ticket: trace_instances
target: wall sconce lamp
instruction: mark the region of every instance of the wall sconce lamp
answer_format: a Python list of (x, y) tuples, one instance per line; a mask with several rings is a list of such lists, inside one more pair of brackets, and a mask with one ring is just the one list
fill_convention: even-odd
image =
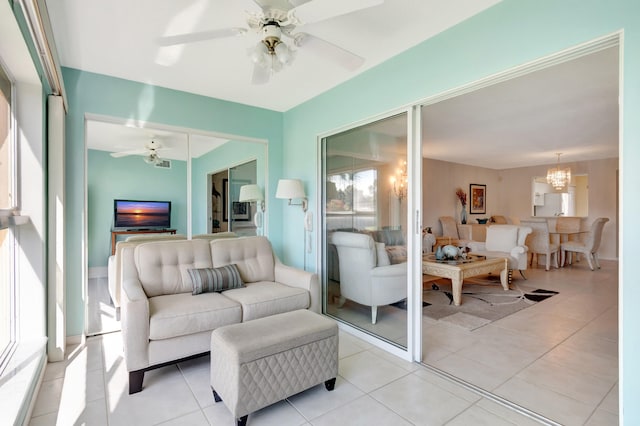
[[(279, 199), (289, 199), (289, 205), (298, 205), (302, 206), (303, 212), (307, 212), (308, 202), (301, 179), (280, 179), (278, 183), (277, 189), (275, 197)], [(296, 204), (292, 203), (292, 199), (301, 199), (301, 204)]]
[(261, 190), (258, 185), (254, 184), (247, 185), (240, 186), (239, 198), (239, 202), (256, 202), (258, 208), (253, 218), (256, 228), (262, 228), (263, 222), (263, 213), (265, 210), (265, 203), (263, 194)]
[(240, 187), (239, 202), (255, 202), (263, 213), (265, 210), (265, 206), (264, 197), (262, 192), (259, 186), (255, 184), (250, 184), (248, 185), (244, 185)]

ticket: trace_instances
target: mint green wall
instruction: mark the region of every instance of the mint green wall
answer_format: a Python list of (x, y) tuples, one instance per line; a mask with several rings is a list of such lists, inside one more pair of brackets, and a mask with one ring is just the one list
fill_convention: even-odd
[(120, 199), (172, 201), (171, 225), (178, 233), (187, 235), (187, 173), (185, 161), (171, 160), (171, 169), (157, 168), (144, 162), (141, 156), (128, 156), (114, 159), (107, 151), (88, 150), (87, 168), (88, 174), (88, 267), (107, 267), (107, 260), (111, 253), (111, 230), (113, 223), (113, 199)]
[[(620, 30), (625, 30), (622, 52), (624, 59), (623, 103), (622, 107), (624, 124), (620, 156), (622, 199), (621, 212), (624, 234), (621, 239), (622, 267), (620, 285), (623, 314), (621, 365), (623, 373), (621, 387), (624, 392), (624, 424), (640, 424), (640, 405), (635, 401), (640, 372), (640, 336), (637, 330), (640, 320), (640, 288), (632, 258), (627, 254), (635, 252), (635, 244), (640, 238), (640, 222), (636, 219), (640, 207), (640, 198), (630, 191), (640, 185), (640, 170), (632, 165), (640, 159), (640, 65), (640, 2), (636, 0), (504, 0), (499, 4), (341, 85), (285, 113), (284, 120), (283, 175), (301, 178), (305, 182), (312, 211), (318, 212), (316, 177), (318, 160), (316, 140), (319, 134), (455, 88), (533, 60)], [(295, 243), (302, 240), (302, 218), (298, 209), (284, 209), (284, 223), (301, 223), (301, 226), (283, 227), (283, 240), (291, 243), (292, 250), (286, 252), (285, 261), (300, 265), (303, 255)], [(308, 257), (306, 262), (313, 261), (315, 256)]]
[[(85, 121), (86, 114), (104, 115), (132, 121), (142, 121), (268, 140), (269, 178), (270, 188), (275, 188), (279, 176), (276, 172), (282, 168), (282, 113), (267, 110), (178, 91), (67, 68), (62, 69), (69, 107), (66, 119), (66, 195), (67, 208), (66, 249), (67, 261), (66, 304), (67, 314), (66, 319), (67, 335), (74, 336), (84, 334), (83, 268), (87, 265), (82, 264), (83, 255), (84, 227), (87, 219), (84, 215)], [(276, 251), (281, 250), (282, 203), (271, 203), (274, 205), (270, 221), (270, 228), (273, 232), (272, 241)]]
[(192, 159), (192, 209), (192, 235), (206, 233), (207, 229), (207, 175), (252, 160), (256, 160), (257, 183), (264, 191), (266, 174), (266, 145), (258, 142), (231, 141), (198, 158)]

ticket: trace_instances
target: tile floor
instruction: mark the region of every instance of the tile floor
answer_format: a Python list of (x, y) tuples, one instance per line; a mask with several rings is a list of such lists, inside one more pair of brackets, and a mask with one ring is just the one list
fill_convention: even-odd
[[(617, 372), (617, 262), (602, 262), (603, 270), (592, 272), (580, 265), (563, 270), (530, 270), (528, 283), (560, 291), (559, 295), (517, 314), (471, 332), (448, 327), (425, 320), (425, 362), (444, 370), (566, 425), (618, 425)], [(341, 330), (339, 378), (333, 393), (318, 386), (251, 415), (249, 425), (427, 425), (532, 425), (538, 422), (443, 378), (421, 365), (405, 362)], [(143, 393), (127, 395), (127, 374), (123, 359), (120, 332), (87, 338), (86, 344), (70, 347), (66, 362), (48, 364), (29, 425), (233, 425), (233, 419), (223, 403), (215, 404), (209, 386), (208, 356), (146, 373)]]

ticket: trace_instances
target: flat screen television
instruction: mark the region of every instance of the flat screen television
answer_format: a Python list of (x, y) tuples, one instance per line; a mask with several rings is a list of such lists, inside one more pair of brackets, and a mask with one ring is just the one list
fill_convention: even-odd
[(131, 200), (124, 200), (116, 199), (114, 202), (114, 228), (119, 229), (137, 230), (152, 229), (168, 229), (171, 225), (171, 201), (153, 201)]

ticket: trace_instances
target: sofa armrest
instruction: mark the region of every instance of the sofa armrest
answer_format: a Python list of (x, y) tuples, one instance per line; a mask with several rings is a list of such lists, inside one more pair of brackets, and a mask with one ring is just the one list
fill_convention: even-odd
[(473, 252), (484, 251), (486, 250), (486, 244), (483, 242), (470, 241), (467, 246), (470, 250), (473, 254)]
[(528, 251), (528, 247), (526, 246), (516, 246), (510, 252), (512, 256), (517, 258), (523, 254), (527, 253)]
[(122, 331), (126, 365), (128, 371), (132, 371), (148, 367), (149, 323), (149, 302), (140, 282), (134, 278), (128, 278), (123, 281), (121, 296), (122, 308)]
[(381, 278), (407, 276), (407, 262), (385, 266), (381, 266), (371, 269), (371, 276), (377, 278)]
[(309, 272), (285, 265), (278, 261), (275, 263), (275, 281), (292, 287), (301, 288), (307, 290), (310, 296), (310, 305), (308, 309), (317, 313), (321, 313), (321, 293), (318, 275), (314, 273)]

